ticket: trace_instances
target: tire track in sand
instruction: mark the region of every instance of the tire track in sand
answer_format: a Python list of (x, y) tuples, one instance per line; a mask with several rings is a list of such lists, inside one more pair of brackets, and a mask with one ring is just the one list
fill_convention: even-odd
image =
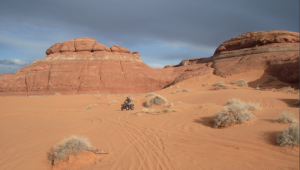
[[(147, 128), (142, 126), (138, 126), (131, 121), (127, 116), (122, 115), (118, 117), (117, 127), (115, 126), (121, 133), (124, 138), (137, 155), (140, 165), (138, 169), (144, 169), (142, 170), (149, 169), (175, 169), (168, 155), (166, 154), (163, 140), (155, 131), (150, 128)], [(118, 163), (115, 163), (115, 165), (112, 169), (117, 168)]]

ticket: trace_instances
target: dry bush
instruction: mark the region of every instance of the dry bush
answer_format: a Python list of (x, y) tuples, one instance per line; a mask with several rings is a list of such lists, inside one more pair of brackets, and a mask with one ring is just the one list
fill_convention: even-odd
[(146, 103), (146, 107), (150, 107), (152, 104), (159, 105), (163, 104), (164, 103), (168, 103), (168, 101), (163, 97), (159, 95), (157, 95), (149, 99)]
[(184, 92), (189, 92), (191, 91), (187, 88), (182, 90)]
[(172, 94), (175, 94), (182, 91), (180, 90), (175, 90), (177, 91), (172, 92)]
[(206, 86), (210, 83), (205, 83), (201, 85), (204, 87)]
[(87, 106), (86, 109), (91, 109), (93, 107), (97, 107), (99, 105), (97, 104), (91, 104)]
[(144, 97), (145, 98), (151, 96), (155, 96), (156, 94), (152, 92), (151, 93), (147, 93)]
[(173, 107), (174, 104), (172, 103), (168, 103), (164, 106), (169, 107)]
[(217, 90), (221, 88), (228, 89), (229, 87), (229, 85), (227, 85), (223, 82), (218, 82), (212, 86), (215, 86), (216, 91)]
[(115, 100), (110, 102), (107, 104), (109, 105), (116, 103), (119, 103)]
[(295, 146), (299, 146), (299, 125), (297, 124), (293, 124), (285, 131), (281, 132), (277, 138), (277, 143), (281, 145), (280, 146), (288, 145)]
[(57, 163), (59, 163), (65, 159), (70, 155), (72, 154), (76, 155), (81, 152), (89, 151), (93, 150), (90, 143), (87, 138), (84, 137), (72, 136), (71, 137), (63, 139), (57, 146), (53, 147), (47, 155), (48, 159), (49, 162), (53, 165)]
[(175, 109), (164, 109), (162, 110), (161, 110), (155, 114), (159, 115), (165, 113), (173, 112), (177, 112), (177, 110)]
[(182, 102), (180, 101), (176, 102), (174, 102), (173, 105), (182, 104)]
[(53, 94), (56, 96), (60, 96), (62, 94), (58, 93)]
[(230, 84), (237, 84), (239, 86), (248, 86), (247, 82), (248, 83), (245, 79), (239, 79), (235, 81)]
[(284, 111), (280, 116), (278, 119), (274, 120), (274, 122), (285, 123), (293, 123), (297, 122), (297, 119), (295, 119), (294, 114), (290, 112)]
[(240, 124), (244, 123), (246, 119), (248, 121), (256, 117), (251, 113), (251, 111), (255, 111), (259, 108), (259, 104), (249, 103), (245, 103), (241, 101), (238, 99), (233, 99), (228, 101), (225, 108), (217, 112), (213, 119), (215, 129), (216, 128), (229, 126), (237, 123)]

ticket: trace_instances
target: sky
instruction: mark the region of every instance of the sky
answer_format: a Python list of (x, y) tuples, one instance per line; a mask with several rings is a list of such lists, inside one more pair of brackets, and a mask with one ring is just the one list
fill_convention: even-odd
[(226, 40), (244, 33), (254, 31), (283, 30), (299, 32), (299, 0), (146, 0), (40, 0), (12, 0), (8, 1), (0, 0), (0, 74), (14, 72), (36, 60), (46, 56), (45, 51), (53, 44), (80, 37), (90, 37), (107, 46), (120, 45), (132, 51), (138, 51), (143, 61), (151, 67), (160, 68), (170, 64), (177, 64), (186, 59), (211, 57), (216, 48)]

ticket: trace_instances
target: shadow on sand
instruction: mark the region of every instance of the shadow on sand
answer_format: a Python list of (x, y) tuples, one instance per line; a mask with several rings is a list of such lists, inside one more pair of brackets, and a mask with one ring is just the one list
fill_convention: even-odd
[(200, 119), (195, 119), (194, 122), (197, 123), (201, 124), (205, 126), (213, 128), (213, 120), (212, 122), (213, 117), (200, 117)]
[(298, 103), (298, 99), (278, 99), (286, 103), (286, 105), (287, 103), (289, 107), (299, 107), (299, 105), (295, 103)]
[(277, 138), (280, 132), (276, 131), (267, 131), (269, 132), (264, 132), (263, 135), (265, 138), (264, 138), (267, 143), (272, 145), (275, 146), (279, 146), (279, 144), (277, 142)]

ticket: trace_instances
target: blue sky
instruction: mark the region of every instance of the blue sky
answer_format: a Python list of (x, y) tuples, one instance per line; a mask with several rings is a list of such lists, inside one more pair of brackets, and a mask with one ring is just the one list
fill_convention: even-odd
[(65, 0), (61, 1), (55, 0), (14, 0), (12, 1), (0, 1), (0, 74), (14, 72), (36, 60), (46, 56), (45, 51), (53, 44), (80, 37), (90, 37), (109, 47), (117, 44), (134, 51), (138, 51), (144, 62), (154, 68), (159, 68), (169, 64), (179, 64), (183, 59), (209, 57), (213, 55), (215, 49), (226, 40), (238, 35), (251, 31), (276, 30), (283, 30), (299, 32), (299, 0), (215, 0), (211, 1), (205, 0), (153, 0), (149, 1), (127, 0), (105, 0), (101, 1), (95, 0)]

